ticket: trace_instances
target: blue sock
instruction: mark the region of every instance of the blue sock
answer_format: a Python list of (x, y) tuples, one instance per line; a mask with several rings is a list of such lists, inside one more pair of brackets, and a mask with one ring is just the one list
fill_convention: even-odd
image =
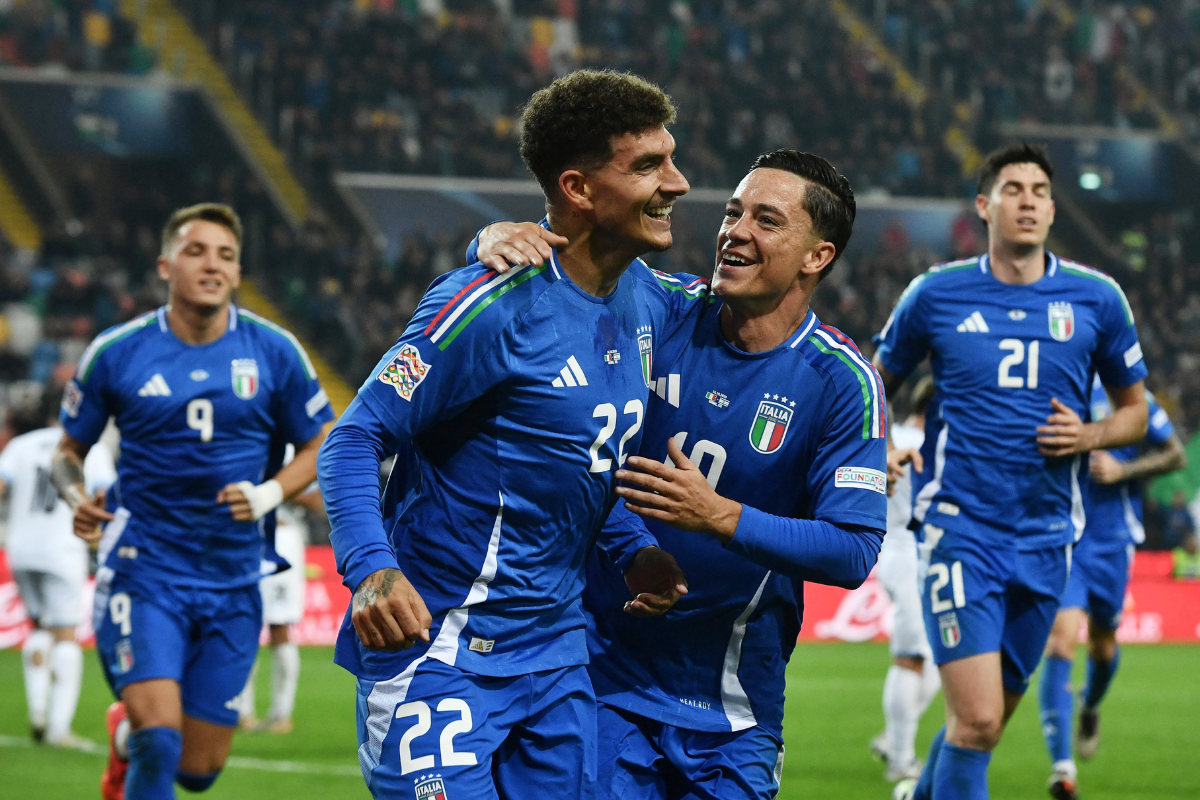
[(931, 800), (933, 789), (933, 776), (944, 744), (945, 732), (944, 726), (934, 735), (924, 768), (912, 795), (912, 800)]
[(991, 757), (990, 753), (958, 747), (947, 742), (943, 743), (933, 779), (933, 796), (939, 800), (988, 800), (987, 772)]
[(1072, 758), (1071, 743), (1074, 698), (1070, 684), (1073, 662), (1056, 656), (1047, 656), (1044, 660), (1039, 691), (1042, 731), (1051, 760), (1055, 763)]
[(1120, 659), (1120, 650), (1118, 646), (1111, 661), (1105, 662), (1099, 662), (1094, 660), (1089, 656), (1087, 663), (1087, 681), (1084, 692), (1084, 706), (1090, 710), (1095, 710), (1103, 699), (1118, 668)]
[(181, 787), (190, 792), (202, 792), (208, 789), (215, 781), (220, 774), (219, 770), (210, 774), (200, 775), (185, 772), (181, 770), (177, 772), (175, 777), (176, 781)]
[(132, 732), (129, 737), (129, 766), (125, 783), (125, 800), (175, 800), (173, 785), (182, 751), (182, 736), (180, 731), (164, 727), (151, 727)]

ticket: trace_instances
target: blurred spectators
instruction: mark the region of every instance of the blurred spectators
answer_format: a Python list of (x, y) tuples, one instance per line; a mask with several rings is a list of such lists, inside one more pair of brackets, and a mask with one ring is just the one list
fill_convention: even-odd
[(114, 0), (10, 0), (0, 4), (0, 65), (145, 74), (154, 66), (154, 54), (138, 42), (136, 24), (119, 13)]

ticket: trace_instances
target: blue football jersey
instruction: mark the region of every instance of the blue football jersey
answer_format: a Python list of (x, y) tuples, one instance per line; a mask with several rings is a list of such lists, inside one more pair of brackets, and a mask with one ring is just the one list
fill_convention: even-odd
[[(640, 445), (656, 339), (692, 307), (705, 305), (706, 286), (687, 291), (635, 261), (608, 297), (585, 294), (562, 270), (556, 257), (549, 263), (498, 275), (480, 264), (448, 273), (432, 284), (399, 342), (385, 355), (331, 435), (319, 461), (319, 475), (333, 526), (332, 539), (345, 584), (353, 589), (374, 570), (400, 566), (433, 615), (432, 643), (396, 653), (363, 649), (346, 618), (338, 644), (337, 662), (361, 677), (376, 681), (394, 677), (429, 657), (483, 675), (509, 676), (587, 663), (585, 624), (580, 602), (585, 558), (615, 501), (613, 474)], [(347, 441), (365, 431), (387, 453), (398, 453), (402, 497), (388, 491), (387, 530), (367, 466), (357, 451), (339, 462)], [(640, 546), (654, 543), (642, 529)]]
[(257, 583), (266, 549), (259, 523), (234, 521), (227, 505), (217, 505), (217, 495), (226, 485), (244, 480), (259, 483), (279, 468), (271, 454), (285, 442), (300, 444), (311, 440), (334, 415), (309, 358), (292, 334), (255, 314), (230, 305), (228, 330), (216, 341), (203, 345), (184, 344), (169, 328), (164, 307), (101, 333), (84, 352), (73, 380), (67, 385), (60, 418), (67, 433), (82, 444), (95, 444), (111, 415), (122, 437), (117, 482), (108, 494), (109, 509), (118, 512), (118, 519), (106, 526), (100, 549), (101, 563), (119, 573), (150, 576), (182, 586), (229, 588)]
[(1022, 550), (1066, 545), (1081, 534), (1084, 518), (1079, 457), (1045, 458), (1037, 451), (1036, 430), (1053, 411), (1050, 400), (1054, 396), (1086, 420), (1090, 401), (1092, 376), (1097, 373), (1105, 385), (1116, 388), (1132, 385), (1147, 375), (1129, 306), (1117, 283), (1099, 271), (1048, 254), (1045, 276), (1030, 285), (1000, 283), (990, 272), (987, 255), (938, 266), (917, 277), (905, 291), (877, 340), (883, 366), (897, 377), (905, 377), (929, 354), (942, 404), (935, 486), (924, 522), (952, 530), (960, 514), (1000, 542), (1015, 541)]
[(709, 307), (655, 353), (654, 382), (640, 454), (666, 462), (668, 441), (673, 438), (719, 494), (745, 504), (737, 534), (727, 546), (704, 534), (682, 532), (652, 519), (645, 522), (662, 547), (673, 554), (688, 577), (689, 591), (663, 619), (637, 619), (621, 611), (628, 594), (620, 569), (601, 551), (589, 560), (585, 604), (590, 616), (591, 675), (599, 700), (665, 723), (702, 731), (744, 730), (757, 724), (781, 736), (785, 670), (801, 626), (804, 579), (815, 575), (781, 574), (746, 556), (754, 551), (742, 543), (745, 526), (764, 528), (771, 519), (815, 520), (874, 532), (869, 561), (861, 566), (860, 583), (873, 565), (886, 524), (886, 405), (878, 375), (850, 340), (809, 313), (800, 329), (785, 344), (764, 353), (744, 353), (728, 343), (720, 331), (718, 305)]
[[(1085, 489), (1086, 524), (1084, 534), (1093, 549), (1114, 550), (1122, 549), (1131, 542), (1141, 545), (1144, 541), (1142, 486), (1140, 481), (1124, 481), (1113, 484), (1100, 484), (1089, 478)], [(1149, 426), (1143, 443), (1154, 446), (1165, 444), (1176, 431), (1168, 415), (1148, 390), (1145, 395), (1149, 410)], [(1111, 416), (1111, 403), (1098, 378), (1093, 385), (1091, 401), (1091, 417), (1094, 422)], [(1121, 462), (1131, 461), (1138, 456), (1139, 446), (1133, 445), (1107, 451)]]

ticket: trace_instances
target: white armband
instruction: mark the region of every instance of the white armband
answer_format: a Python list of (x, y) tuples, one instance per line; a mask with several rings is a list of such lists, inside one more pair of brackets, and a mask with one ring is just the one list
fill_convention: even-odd
[(242, 481), (236, 484), (247, 500), (251, 508), (253, 519), (257, 521), (280, 505), (284, 499), (283, 490), (279, 482), (274, 479), (270, 479), (256, 486), (249, 481)]

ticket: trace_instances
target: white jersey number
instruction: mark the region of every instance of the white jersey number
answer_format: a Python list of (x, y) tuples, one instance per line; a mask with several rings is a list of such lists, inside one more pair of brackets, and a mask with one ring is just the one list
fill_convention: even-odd
[[(931, 607), (932, 613), (936, 614), (956, 608), (963, 608), (966, 603), (962, 567), (961, 561), (956, 561), (948, 566), (943, 563), (932, 563), (929, 567), (929, 574), (933, 579), (930, 589)], [(939, 597), (939, 593), (948, 584), (952, 585), (952, 600)]]
[[(400, 719), (416, 716), (417, 720), (402, 736), (399, 743), (402, 775), (415, 771), (436, 768), (436, 758), (433, 754), (413, 758), (411, 752), (412, 742), (427, 733), (431, 727), (431, 712), (428, 704), (422, 701), (413, 701), (397, 706), (394, 717)], [(476, 765), (478, 761), (475, 753), (455, 751), (453, 741), (458, 734), (469, 732), (473, 726), (472, 713), (466, 701), (456, 698), (445, 698), (439, 702), (437, 709), (439, 713), (458, 712), (460, 718), (446, 724), (442, 731), (439, 742), (442, 767)]]
[(213, 406), (210, 400), (199, 398), (189, 402), (186, 409), (187, 423), (189, 428), (200, 432), (200, 441), (206, 443), (212, 441), (213, 431)]
[[(715, 491), (727, 458), (726, 450), (720, 445), (709, 440), (701, 439), (694, 444), (688, 458), (699, 469), (703, 470), (702, 462), (705, 456), (712, 456), (706, 476), (706, 480)], [(682, 450), (688, 436), (688, 432), (679, 432), (673, 438), (677, 446)], [(675, 466), (668, 456), (667, 465)]]
[[(1040, 342), (1036, 340), (1030, 342), (1027, 349), (1022, 340), (1009, 338), (1002, 340), (999, 344), (999, 349), (1010, 351), (1000, 362), (998, 372), (998, 383), (1001, 388), (1025, 388), (1036, 389), (1038, 385), (1038, 359)], [(1026, 351), (1028, 355), (1026, 376), (1012, 375), (1010, 369), (1019, 365), (1026, 360)]]
[[(590, 462), (589, 473), (599, 473), (608, 472), (612, 467), (612, 458), (598, 458), (601, 449), (616, 430), (618, 413), (613, 403), (602, 403), (593, 410), (593, 418), (604, 420), (600, 431), (590, 448)], [(618, 468), (622, 467), (627, 457), (625, 450), (625, 444), (640, 431), (643, 422), (644, 408), (641, 399), (633, 399), (626, 403), (623, 410), (624, 416), (633, 416), (634, 420), (628, 427), (619, 441), (618, 452)]]

